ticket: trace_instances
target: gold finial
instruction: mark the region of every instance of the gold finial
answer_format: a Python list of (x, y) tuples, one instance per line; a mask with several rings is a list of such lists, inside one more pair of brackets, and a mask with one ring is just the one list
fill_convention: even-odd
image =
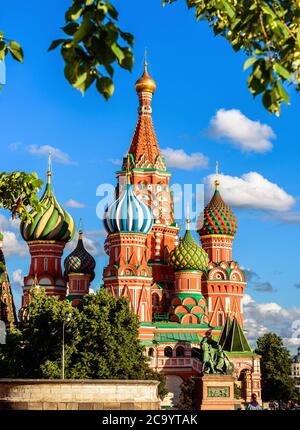
[(83, 222), (82, 218), (80, 218), (79, 223), (79, 239), (82, 239), (83, 235)]
[(52, 173), (51, 169), (52, 161), (52, 155), (50, 150), (48, 153), (48, 169), (47, 173), (48, 181), (47, 181), (49, 185), (51, 183), (51, 179)]
[(127, 184), (130, 184), (131, 171), (130, 168), (130, 155), (128, 152), (127, 157), (127, 161), (126, 172)]
[(191, 222), (190, 218), (190, 214), (189, 199), (186, 204), (186, 230), (190, 230), (190, 222)]
[(38, 283), (38, 281), (37, 274), (35, 273), (33, 285), (34, 287), (34, 289), (39, 289), (40, 287)]
[(155, 92), (156, 86), (155, 82), (150, 76), (148, 72), (148, 54), (146, 49), (145, 48), (144, 59), (144, 70), (143, 74), (137, 81), (135, 86), (136, 90), (138, 93), (145, 92), (151, 93), (153, 94)]
[(215, 189), (218, 190), (219, 188), (220, 183), (219, 180), (219, 164), (217, 160), (216, 162), (216, 169), (215, 184)]
[(144, 72), (147, 72), (148, 63), (147, 58), (147, 48), (145, 48), (144, 55)]

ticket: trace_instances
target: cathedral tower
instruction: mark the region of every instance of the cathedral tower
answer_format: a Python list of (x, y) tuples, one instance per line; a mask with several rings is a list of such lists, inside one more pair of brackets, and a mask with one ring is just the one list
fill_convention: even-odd
[(202, 273), (206, 270), (209, 260), (205, 251), (196, 243), (191, 234), (189, 227), (190, 221), (186, 221), (186, 231), (184, 237), (180, 241), (178, 246), (170, 253), (170, 264), (175, 272), (175, 288), (171, 298), (169, 312), (171, 321), (178, 322), (182, 324), (195, 324), (208, 323), (208, 317), (206, 311), (206, 300), (202, 294)]
[(203, 221), (202, 227), (198, 230), (203, 248), (207, 253), (210, 261), (203, 282), (203, 292), (208, 301), (209, 321), (213, 327), (223, 327), (228, 315), (235, 315), (242, 327), (243, 325), (243, 315), (242, 300), (246, 284), (244, 274), (237, 262), (232, 259), (232, 245), (237, 228), (237, 221), (235, 216), (230, 208), (223, 200), (219, 190), (218, 165), (217, 166), (215, 185), (215, 190), (213, 196), (204, 210)]
[(89, 294), (90, 285), (95, 277), (95, 273), (94, 271), (96, 264), (95, 260), (91, 254), (86, 250), (83, 241), (83, 232), (81, 227), (79, 231), (79, 236), (76, 248), (68, 255), (64, 261), (64, 269), (65, 267), (64, 275), (68, 285), (68, 292), (67, 299), (72, 302), (73, 306), (79, 304), (82, 300), (83, 296)]
[(151, 210), (147, 205), (138, 199), (130, 182), (130, 174), (127, 170), (127, 182), (126, 187), (117, 200), (110, 205), (105, 212), (104, 223), (108, 236), (106, 244), (109, 256), (109, 264), (104, 270), (104, 286), (114, 296), (118, 297), (123, 296), (127, 297), (131, 308), (142, 322), (152, 322), (152, 307), (151, 286), (153, 281), (151, 268), (147, 264), (149, 257), (149, 253), (146, 246), (146, 240), (153, 223)]
[(151, 231), (147, 238), (147, 247), (149, 250), (149, 264), (152, 268), (152, 274), (155, 283), (159, 284), (159, 288), (164, 288), (166, 291), (174, 281), (174, 274), (172, 269), (168, 265), (169, 254), (177, 244), (178, 227), (174, 217), (173, 199), (169, 184), (171, 174), (167, 170), (164, 159), (161, 154), (152, 121), (152, 108), (151, 103), (153, 94), (156, 88), (156, 84), (149, 74), (147, 62), (145, 62), (143, 75), (136, 83), (136, 89), (139, 100), (138, 118), (134, 133), (128, 153), (124, 160), (122, 170), (118, 172), (118, 179), (117, 196), (126, 183), (126, 166), (130, 162), (131, 178), (131, 182), (138, 197), (151, 208), (153, 214), (154, 222)]
[(47, 295), (57, 295), (64, 299), (66, 295), (66, 283), (62, 273), (61, 264), (61, 259), (66, 243), (73, 239), (75, 229), (74, 222), (72, 218), (59, 204), (53, 192), (51, 180), (51, 159), (49, 154), (49, 162), (47, 174), (47, 182), (44, 193), (40, 201), (42, 208), (39, 212), (31, 211), (32, 218), (30, 221), (21, 223), (20, 229), (23, 239), (27, 242), (31, 257), (31, 262), (28, 276), (24, 276), (24, 285), (22, 301), (22, 306), (26, 305), (28, 301), (28, 291), (33, 287), (35, 276), (40, 287), (45, 289)]

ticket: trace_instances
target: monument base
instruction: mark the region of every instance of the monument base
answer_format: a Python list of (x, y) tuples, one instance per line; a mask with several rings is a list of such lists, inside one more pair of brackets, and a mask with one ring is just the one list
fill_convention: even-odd
[(195, 378), (194, 404), (194, 408), (198, 410), (234, 410), (236, 402), (234, 398), (234, 377), (230, 375), (218, 374), (208, 374)]

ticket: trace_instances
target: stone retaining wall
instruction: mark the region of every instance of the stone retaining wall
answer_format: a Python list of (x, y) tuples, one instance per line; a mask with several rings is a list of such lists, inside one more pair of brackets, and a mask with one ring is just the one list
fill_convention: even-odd
[(47, 410), (99, 410), (103, 409), (110, 410), (112, 409), (135, 410), (141, 409), (146, 410), (160, 409), (160, 401), (157, 393), (158, 381), (122, 380), (62, 380), (0, 379), (0, 409)]

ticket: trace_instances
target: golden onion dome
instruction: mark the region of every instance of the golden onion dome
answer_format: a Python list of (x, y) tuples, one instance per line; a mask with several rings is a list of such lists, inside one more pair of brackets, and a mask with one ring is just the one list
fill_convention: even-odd
[(142, 92), (149, 92), (153, 94), (154, 93), (156, 88), (156, 84), (149, 74), (147, 68), (148, 65), (146, 61), (144, 64), (144, 72), (142, 76), (138, 79), (135, 85), (135, 86), (137, 93)]

